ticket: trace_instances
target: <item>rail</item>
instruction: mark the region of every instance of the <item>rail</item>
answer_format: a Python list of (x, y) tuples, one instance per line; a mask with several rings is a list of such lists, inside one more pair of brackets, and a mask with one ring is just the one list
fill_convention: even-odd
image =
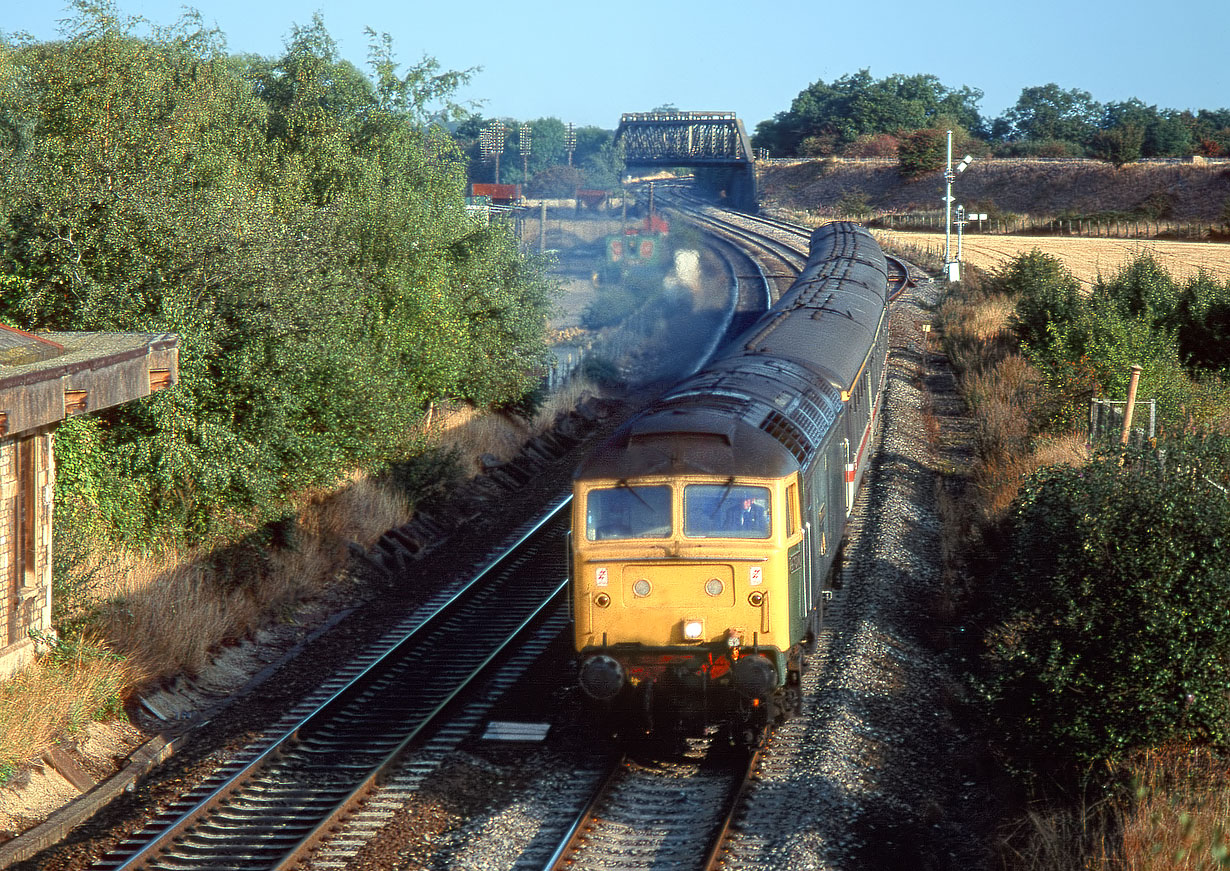
[(283, 868), (295, 864), (327, 836), (332, 825), (360, 800), (496, 661), (534, 632), (540, 621), (564, 602), (566, 582), (563, 541), (569, 521), (570, 496), (557, 503), (541, 520), (428, 615), (410, 618), (415, 624), (372, 656), (370, 662), (354, 677), (192, 804), (169, 818), (157, 822), (94, 867), (117, 871), (142, 868), (205, 867)]

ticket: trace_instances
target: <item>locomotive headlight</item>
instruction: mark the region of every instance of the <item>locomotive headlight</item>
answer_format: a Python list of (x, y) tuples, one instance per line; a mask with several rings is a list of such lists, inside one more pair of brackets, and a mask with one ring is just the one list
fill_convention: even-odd
[(716, 597), (721, 595), (724, 589), (724, 584), (721, 579), (714, 577), (706, 581), (704, 589), (707, 594), (712, 597)]
[(685, 619), (683, 622), (683, 635), (685, 640), (694, 641), (703, 639), (704, 633), (704, 621), (701, 619)]
[(652, 587), (651, 583), (646, 579), (641, 578), (634, 582), (632, 589), (634, 595), (640, 598), (646, 597), (650, 594)]

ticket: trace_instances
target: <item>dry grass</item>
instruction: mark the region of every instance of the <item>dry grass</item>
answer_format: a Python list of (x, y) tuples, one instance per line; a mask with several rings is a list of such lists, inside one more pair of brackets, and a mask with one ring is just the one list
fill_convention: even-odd
[(151, 555), (110, 551), (95, 553), (75, 570), (88, 586), (88, 596), (81, 606), (95, 611), (90, 624), (110, 649), (123, 658), (125, 694), (178, 673), (195, 674), (202, 670), (220, 645), (247, 637), (269, 620), (288, 615), (305, 602), (324, 594), (336, 581), (349, 557), (349, 541), (367, 548), (387, 530), (407, 522), (412, 513), (404, 498), (365, 476), (356, 475), (337, 490), (302, 493), (296, 508), (293, 541), (286, 546), (265, 548), (243, 543), (216, 552), (182, 551)]
[(56, 655), (45, 653), (33, 664), (0, 686), (0, 785), (7, 779), (17, 765), (44, 752), (57, 736), (73, 733), (101, 714), (114, 713), (125, 681), (124, 671), (118, 658), (93, 651), (87, 647), (79, 646), (69, 651), (62, 650)]
[(1021, 871), (1054, 871), (1061, 868), (1076, 871), (1209, 871), (1230, 866), (1230, 792), (1224, 789), (1230, 766), (1204, 749), (1174, 747), (1147, 751), (1115, 773), (1134, 787), (1129, 794), (1047, 812), (1030, 811), (1013, 827), (1005, 831), (1001, 844), (1007, 867)]
[(1135, 797), (1116, 808), (1122, 839), (1121, 851), (1103, 853), (1098, 867), (1120, 871), (1195, 871), (1230, 866), (1228, 849), (1230, 834), (1230, 794), (1225, 785), (1230, 774), (1230, 765), (1204, 750), (1181, 748), (1167, 748), (1147, 752), (1132, 766), (1130, 772), (1137, 787)]

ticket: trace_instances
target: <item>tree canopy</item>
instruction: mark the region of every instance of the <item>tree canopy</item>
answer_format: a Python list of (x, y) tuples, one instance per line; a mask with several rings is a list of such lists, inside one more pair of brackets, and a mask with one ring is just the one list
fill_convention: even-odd
[(354, 467), (376, 467), (408, 448), (407, 431), (431, 403), (448, 397), (488, 405), (514, 401), (535, 384), (551, 287), (539, 266), (521, 256), (506, 228), (476, 224), (464, 213), (464, 154), (435, 122), (457, 109), (450, 97), (468, 73), (444, 71), (429, 57), (402, 73), (388, 38), (371, 34), (371, 76), (341, 59), (321, 19), (294, 29), (281, 58), (227, 57), (221, 34), (203, 27), (195, 15), (139, 36), (140, 20), (122, 19), (110, 3), (80, 0), (61, 41), (0, 45), (0, 150), (6, 170), (0, 180), (0, 318), (24, 329), (175, 331), (182, 347), (179, 386), (145, 401), (62, 426), (57, 449), (66, 484), (65, 503), (135, 538), (171, 531), (192, 538), (221, 531), (234, 520), (275, 515), (282, 499), (300, 487), (332, 483)]
[(895, 75), (875, 81), (866, 68), (855, 74), (844, 76), (830, 84), (819, 80), (808, 86), (793, 101), (790, 109), (757, 126), (754, 144), (777, 153), (833, 153), (863, 136), (911, 131), (946, 123), (973, 130), (982, 128), (982, 121), (977, 108), (983, 92), (970, 88), (948, 89), (933, 75)]
[(1230, 109), (1204, 110), (1194, 113), (1150, 106), (1136, 99), (1102, 105), (1087, 91), (1050, 84), (1024, 87), (1016, 103), (995, 120), (982, 117), (977, 106), (984, 93), (968, 86), (949, 88), (932, 75), (894, 75), (877, 80), (865, 69), (830, 82), (815, 81), (796, 96), (789, 109), (757, 125), (753, 144), (779, 156), (849, 155), (902, 156), (904, 172), (914, 175), (922, 163), (919, 152), (929, 150), (936, 134), (950, 128), (957, 136), (982, 143), (969, 150), (992, 149), (1007, 155), (1092, 156), (1120, 165), (1139, 158), (1230, 154)]

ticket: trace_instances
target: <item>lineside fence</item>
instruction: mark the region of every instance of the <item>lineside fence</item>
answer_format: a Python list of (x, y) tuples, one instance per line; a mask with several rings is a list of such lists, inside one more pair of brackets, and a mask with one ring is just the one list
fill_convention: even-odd
[[(1107, 445), (1120, 442), (1126, 401), (1095, 398), (1091, 400), (1090, 412), (1089, 439), (1090, 445)], [(1134, 426), (1129, 433), (1129, 443), (1132, 447), (1141, 448), (1153, 443), (1156, 438), (1156, 400), (1137, 400), (1133, 420), (1143, 424), (1144, 413), (1147, 409), (1148, 421), (1146, 425)]]
[[(966, 236), (977, 234), (1006, 235), (1046, 235), (1121, 238), (1156, 238), (1161, 237), (1200, 240), (1221, 238), (1230, 242), (1230, 226), (1208, 222), (1186, 222), (1144, 218), (1035, 218), (1025, 214), (999, 217), (989, 217), (983, 221), (967, 221), (963, 231)], [(944, 232), (944, 213), (938, 211), (903, 214), (882, 213), (871, 216), (869, 226), (895, 230), (926, 232)]]
[(585, 375), (587, 362), (606, 368), (613, 368), (612, 375), (622, 375), (632, 366), (636, 352), (659, 326), (662, 319), (662, 299), (656, 295), (619, 324), (554, 345), (549, 348), (551, 355), (542, 383), (544, 390), (553, 393), (567, 389), (574, 380)]

